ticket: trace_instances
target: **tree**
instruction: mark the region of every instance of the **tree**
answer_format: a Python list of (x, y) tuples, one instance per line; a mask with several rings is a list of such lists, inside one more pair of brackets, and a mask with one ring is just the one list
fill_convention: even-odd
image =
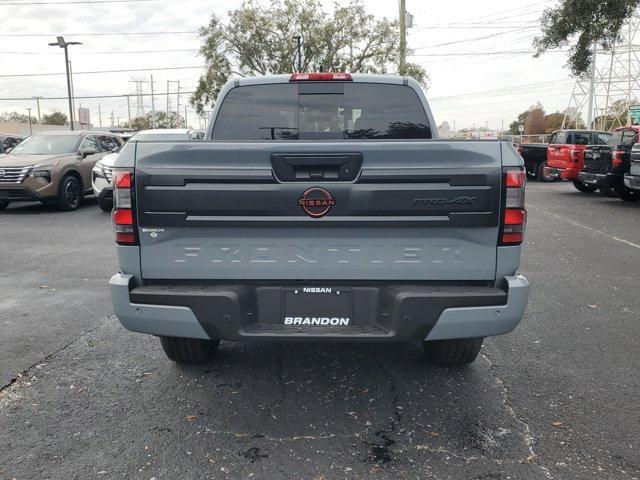
[(68, 123), (67, 119), (67, 115), (61, 112), (56, 110), (49, 114), (42, 115), (42, 123), (48, 125), (65, 125)]
[(565, 115), (560, 112), (557, 112), (546, 115), (544, 118), (544, 127), (545, 133), (551, 133), (557, 130), (561, 129), (563, 124)]
[(524, 123), (526, 135), (535, 135), (545, 133), (545, 113), (541, 103), (538, 102), (535, 106), (530, 107)]
[(367, 13), (361, 0), (352, 0), (348, 5), (342, 6), (335, 4), (332, 14), (324, 13), (319, 0), (273, 0), (266, 6), (247, 0), (241, 7), (229, 13), (228, 21), (224, 22), (219, 16), (212, 15), (209, 24), (199, 30), (203, 43), (199, 53), (205, 58), (206, 73), (200, 77), (198, 86), (191, 102), (199, 113), (212, 104), (224, 83), (233, 76), (261, 75), (291, 73), (298, 70), (296, 35), (302, 35), (301, 71), (343, 71), (355, 73), (397, 73), (411, 76), (424, 84), (427, 80), (427, 74), (419, 65), (408, 63), (402, 72), (398, 72), (397, 63), (399, 56), (399, 28), (397, 22), (386, 19), (378, 19)]
[[(183, 118), (175, 112), (172, 112), (169, 118), (165, 112), (159, 110), (156, 114), (156, 128), (187, 128)], [(148, 112), (143, 116), (134, 118), (129, 122), (124, 123), (124, 128), (131, 128), (135, 130), (142, 130), (151, 129), (153, 125), (153, 112)]]
[(524, 124), (525, 121), (530, 110), (526, 110), (518, 115), (517, 119), (509, 125), (509, 129), (506, 133), (511, 135), (515, 135), (520, 134), (519, 127)]
[[(14, 111), (15, 112), (3, 112), (0, 116), (0, 121), (6, 122), (29, 123), (29, 116), (24, 114), (19, 113)], [(31, 116), (31, 123), (35, 123), (36, 121), (35, 117)]]
[(581, 76), (589, 70), (593, 55), (593, 44), (597, 44), (606, 51), (610, 51), (620, 37), (621, 28), (625, 21), (633, 15), (635, 10), (640, 4), (640, 0), (561, 0), (558, 6), (546, 9), (541, 17), (542, 29), (542, 35), (533, 39), (537, 57), (551, 48), (559, 48), (571, 45), (569, 53), (568, 65), (574, 75)]

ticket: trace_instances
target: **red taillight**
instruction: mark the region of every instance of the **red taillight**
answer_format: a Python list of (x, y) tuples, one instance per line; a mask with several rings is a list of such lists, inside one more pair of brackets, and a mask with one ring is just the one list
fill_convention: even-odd
[(130, 189), (132, 186), (132, 177), (131, 172), (127, 171), (114, 171), (113, 184), (115, 188), (125, 188)]
[(116, 225), (133, 225), (133, 213), (131, 209), (116, 209), (113, 214), (113, 220)]
[(326, 72), (322, 73), (296, 73), (292, 74), (289, 80), (290, 82), (301, 81), (352, 81), (352, 76), (348, 73), (337, 73)]
[(136, 221), (133, 198), (133, 175), (130, 171), (122, 170), (114, 170), (113, 178), (114, 194), (114, 210), (112, 216), (115, 229), (115, 235), (117, 244), (122, 245), (133, 245), (137, 244), (135, 231), (136, 229)]
[(505, 187), (504, 211), (500, 231), (500, 245), (518, 245), (522, 243), (523, 239), (524, 226), (526, 222), (526, 211), (524, 207), (525, 193), (526, 174), (523, 168), (504, 167), (503, 172), (503, 176)]
[(574, 163), (578, 163), (579, 162), (579, 158), (580, 150), (574, 149), (570, 149), (570, 162)]
[(507, 208), (505, 211), (505, 218), (504, 225), (514, 225), (523, 224), (526, 218), (526, 214), (524, 209)]
[(524, 170), (507, 170), (505, 176), (506, 174), (506, 184), (507, 188), (512, 188), (523, 187), (525, 182), (525, 174)]
[(622, 158), (626, 151), (617, 149), (612, 151), (612, 158), (611, 162), (613, 167), (619, 167), (621, 166), (623, 162), (623, 158)]

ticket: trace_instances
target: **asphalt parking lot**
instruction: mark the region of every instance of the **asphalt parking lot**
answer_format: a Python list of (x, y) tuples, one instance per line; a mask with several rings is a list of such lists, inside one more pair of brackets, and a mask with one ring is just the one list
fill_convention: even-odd
[(90, 201), (79, 210), (68, 214), (38, 205), (17, 205), (0, 214), (0, 478), (34, 479), (49, 478), (172, 478), (341, 479), (345, 478), (486, 479), (636, 479), (640, 477), (640, 342), (640, 204), (580, 193), (568, 184), (528, 184), (528, 231), (521, 270), (533, 285), (525, 321), (511, 335), (487, 340), (478, 361), (468, 368), (447, 370), (426, 364), (418, 347), (397, 346), (266, 343), (222, 343), (218, 360), (200, 367), (179, 367), (166, 359), (156, 338), (126, 332), (112, 315), (107, 280), (117, 269), (109, 216)]

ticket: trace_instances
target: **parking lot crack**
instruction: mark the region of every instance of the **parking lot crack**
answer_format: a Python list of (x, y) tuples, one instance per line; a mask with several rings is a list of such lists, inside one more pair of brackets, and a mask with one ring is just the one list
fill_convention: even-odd
[(499, 388), (503, 402), (508, 413), (522, 428), (523, 439), (529, 453), (528, 457), (522, 461), (531, 463), (543, 472), (546, 478), (553, 479), (552, 475), (547, 467), (536, 461), (539, 457), (534, 449), (535, 439), (528, 423), (518, 416), (511, 402), (508, 391), (502, 379), (498, 376), (496, 366), (484, 353), (479, 354), (489, 365), (491, 374), (494, 378)]
[(16, 384), (21, 379), (29, 375), (32, 370), (40, 365), (45, 364), (54, 357), (70, 347), (85, 336), (91, 333), (99, 328), (113, 317), (110, 315), (101, 320), (93, 327), (85, 331), (69, 342), (52, 352), (48, 354), (43, 358), (32, 364), (12, 378), (6, 383), (0, 385), (0, 396), (10, 387)]

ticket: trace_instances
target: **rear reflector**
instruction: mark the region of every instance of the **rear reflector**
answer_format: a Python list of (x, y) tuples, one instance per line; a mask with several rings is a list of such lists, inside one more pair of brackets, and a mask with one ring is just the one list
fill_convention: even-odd
[(327, 72), (323, 73), (298, 73), (292, 74), (289, 80), (290, 82), (301, 81), (352, 81), (352, 76), (348, 73), (334, 73)]

